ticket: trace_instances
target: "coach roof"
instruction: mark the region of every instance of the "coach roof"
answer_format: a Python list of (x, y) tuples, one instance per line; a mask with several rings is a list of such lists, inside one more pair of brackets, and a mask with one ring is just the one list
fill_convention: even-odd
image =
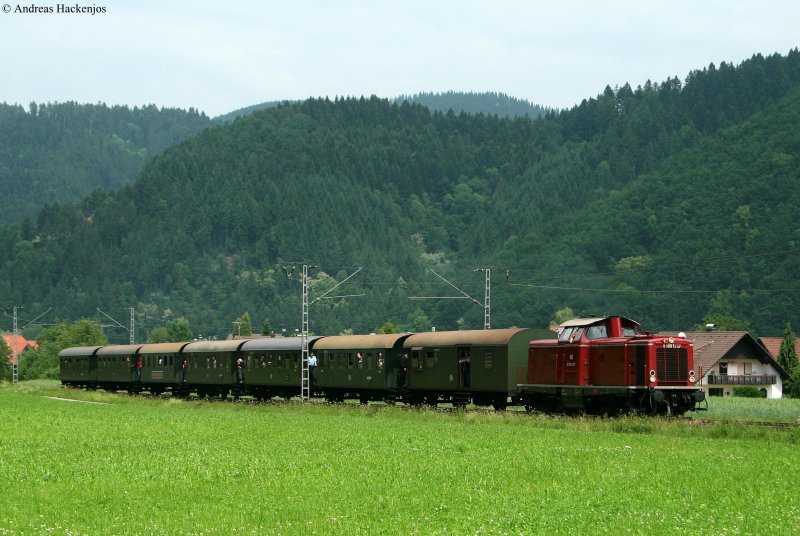
[(382, 334), (360, 335), (349, 335), (325, 337), (315, 343), (314, 350), (337, 349), (379, 349), (392, 348), (399, 340), (408, 336), (408, 332), (401, 334)]
[(177, 353), (185, 346), (189, 344), (188, 342), (174, 342), (170, 343), (156, 343), (144, 345), (139, 351), (139, 354), (166, 354)]
[(142, 345), (140, 344), (138, 345), (111, 345), (105, 346), (101, 348), (97, 351), (97, 355), (132, 355), (136, 353)]
[[(302, 350), (302, 337), (264, 337), (260, 338), (247, 340), (241, 348), (241, 351), (292, 351), (290, 350), (298, 351)], [(311, 344), (322, 337), (308, 337), (308, 343)]]
[(411, 336), (404, 342), (404, 347), (422, 347), (464, 345), (505, 345), (516, 335), (529, 330), (527, 328), (508, 328), (504, 329), (476, 330), (430, 332), (418, 333)]
[(67, 348), (61, 351), (59, 354), (60, 357), (74, 357), (87, 356), (94, 355), (96, 351), (103, 346), (87, 346), (85, 347), (77, 347)]
[(233, 352), (238, 350), (247, 340), (245, 339), (234, 339), (232, 340), (208, 341), (203, 341), (193, 342), (187, 345), (183, 350), (184, 353), (200, 353), (223, 352)]

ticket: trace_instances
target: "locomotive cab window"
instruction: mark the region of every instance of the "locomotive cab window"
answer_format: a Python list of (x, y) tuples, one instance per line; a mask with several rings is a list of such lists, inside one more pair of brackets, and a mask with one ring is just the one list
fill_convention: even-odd
[(558, 340), (560, 342), (566, 342), (571, 343), (575, 341), (579, 340), (584, 330), (584, 327), (567, 327), (562, 330), (559, 335)]
[(586, 335), (587, 339), (591, 339), (606, 338), (607, 336), (607, 329), (605, 325), (597, 325), (591, 326), (586, 330)]

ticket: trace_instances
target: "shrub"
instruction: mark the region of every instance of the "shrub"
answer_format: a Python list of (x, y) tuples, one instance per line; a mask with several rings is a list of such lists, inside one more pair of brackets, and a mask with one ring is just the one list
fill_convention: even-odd
[(759, 398), (763, 396), (760, 391), (757, 387), (751, 386), (741, 386), (733, 389), (733, 396), (737, 397), (754, 398)]

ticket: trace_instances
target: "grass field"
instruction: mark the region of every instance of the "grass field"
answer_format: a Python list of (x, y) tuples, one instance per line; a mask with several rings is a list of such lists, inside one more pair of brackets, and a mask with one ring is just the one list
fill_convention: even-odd
[(751, 400), (751, 411), (724, 400), (701, 417), (726, 419), (724, 424), (699, 426), (690, 422), (634, 418), (596, 419), (469, 411), (447, 412), (375, 406), (308, 404), (251, 404), (157, 399), (61, 389), (49, 382), (0, 388), (0, 535), (9, 534), (662, 534), (794, 534), (800, 532), (800, 496), (797, 492), (799, 429), (768, 429), (728, 422), (756, 414), (755, 420), (795, 420), (782, 416), (771, 419), (766, 401), (797, 418), (800, 401)]

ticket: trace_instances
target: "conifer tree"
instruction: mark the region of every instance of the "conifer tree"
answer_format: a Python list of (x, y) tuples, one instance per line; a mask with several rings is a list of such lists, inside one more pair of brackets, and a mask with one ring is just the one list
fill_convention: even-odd
[(11, 349), (6, 343), (4, 339), (0, 337), (0, 380), (7, 380), (11, 378), (11, 364), (10, 366)]
[(792, 330), (789, 322), (787, 322), (780, 348), (778, 358), (779, 365), (786, 370), (790, 377), (784, 384), (783, 393), (788, 396), (797, 397), (800, 393), (800, 366), (798, 366), (798, 357), (796, 349), (796, 338)]

